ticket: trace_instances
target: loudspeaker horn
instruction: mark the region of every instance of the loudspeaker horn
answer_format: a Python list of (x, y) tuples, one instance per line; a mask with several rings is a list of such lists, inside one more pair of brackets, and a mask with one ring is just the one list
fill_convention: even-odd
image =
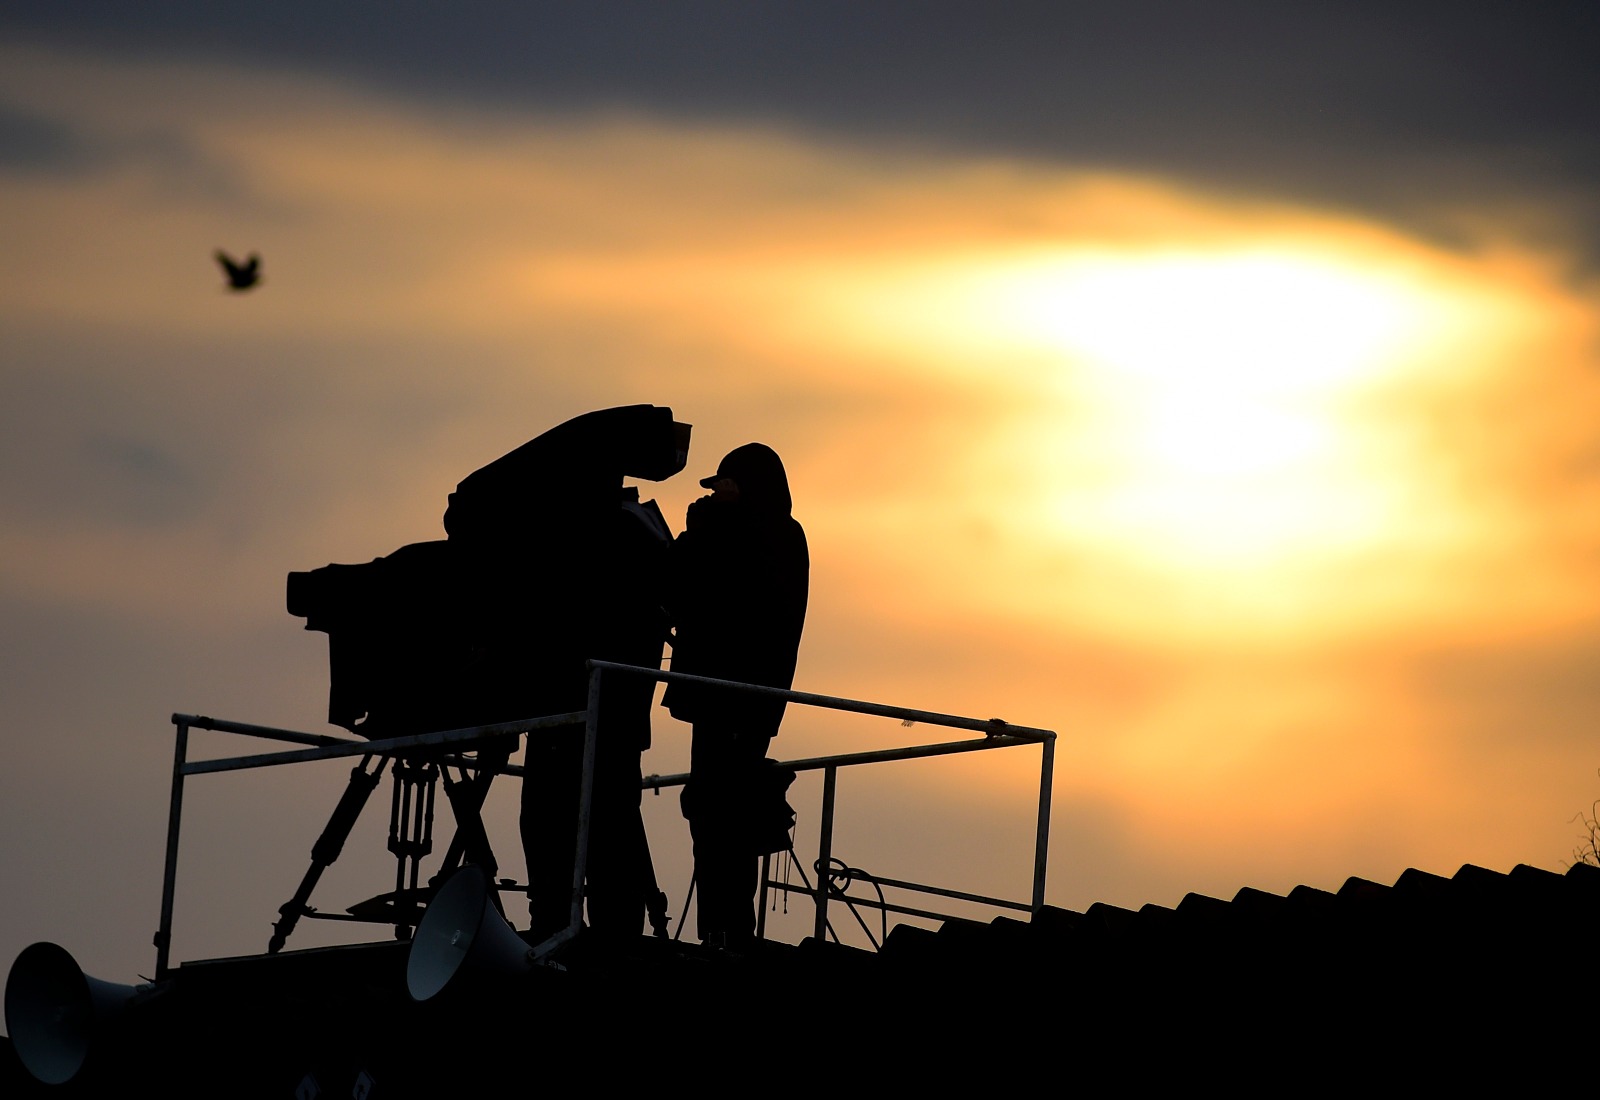
[(72, 1079), (84, 1065), (92, 1044), (108, 1022), (152, 986), (117, 984), (85, 975), (68, 951), (53, 942), (37, 942), (24, 949), (13, 963), (6, 982), (4, 1011), (6, 1026), (20, 1061), (35, 1079), (46, 1084), (62, 1084)]
[(414, 935), (407, 963), (407, 987), (412, 998), (420, 1003), (435, 997), (460, 973), (511, 975), (528, 973), (534, 966), (531, 950), (490, 902), (493, 887), (486, 873), (475, 865), (465, 865), (445, 882), (425, 911)]

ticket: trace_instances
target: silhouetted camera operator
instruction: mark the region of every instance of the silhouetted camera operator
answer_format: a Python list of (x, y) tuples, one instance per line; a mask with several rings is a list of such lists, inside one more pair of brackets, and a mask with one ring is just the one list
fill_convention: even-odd
[[(638, 405), (596, 411), (567, 421), (470, 475), (458, 485), (444, 518), (448, 540), (414, 544), (365, 565), (335, 565), (290, 577), (290, 610), (330, 636), (330, 721), (372, 738), (585, 710), (590, 657), (658, 668), (668, 625), (662, 606), (670, 532), (656, 507), (622, 485), (624, 476), (660, 481), (684, 468), (690, 427), (673, 421), (670, 408)], [(598, 931), (641, 931), (650, 859), (639, 814), (640, 754), (649, 742), (653, 680), (614, 674), (603, 678), (591, 816), (587, 895), (590, 927)], [(534, 932), (547, 934), (567, 925), (571, 898), (583, 741), (581, 728), (530, 734), (522, 799), (522, 824)]]

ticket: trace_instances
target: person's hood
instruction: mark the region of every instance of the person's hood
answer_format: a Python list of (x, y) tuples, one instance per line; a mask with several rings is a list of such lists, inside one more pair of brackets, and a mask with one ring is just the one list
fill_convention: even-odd
[(716, 477), (729, 477), (738, 483), (740, 502), (754, 510), (785, 515), (792, 512), (792, 500), (785, 470), (780, 458), (770, 447), (759, 443), (749, 443), (729, 452), (719, 464)]

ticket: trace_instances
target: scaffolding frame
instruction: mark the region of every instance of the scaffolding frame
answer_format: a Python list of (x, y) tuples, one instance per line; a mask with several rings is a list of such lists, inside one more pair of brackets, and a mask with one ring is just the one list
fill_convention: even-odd
[[(154, 938), (157, 981), (169, 977), (173, 920), (185, 779), (191, 776), (350, 757), (399, 756), (427, 749), (451, 765), (522, 777), (525, 768), (511, 764), (494, 764), (462, 755), (497, 737), (582, 726), (584, 734), (577, 842), (568, 926), (533, 949), (541, 959), (581, 931), (601, 682), (605, 675), (641, 676), (661, 683), (699, 683), (716, 690), (767, 696), (821, 709), (870, 715), (981, 733), (980, 738), (827, 755), (778, 762), (795, 771), (823, 771), (823, 791), (818, 843), (819, 882), (812, 888), (770, 882), (768, 856), (762, 861), (762, 901), (772, 885), (813, 898), (815, 906), (814, 936), (820, 940), (828, 933), (828, 903), (847, 899), (823, 877), (832, 857), (837, 781), (840, 768), (1032, 745), (1042, 747), (1031, 898), (1022, 902), (856, 872), (853, 878), (899, 889), (1036, 914), (1044, 906), (1056, 733), (1045, 729), (867, 701), (738, 682), (600, 660), (590, 660), (586, 710), (442, 731), (373, 740), (356, 740), (174, 712), (175, 740), (159, 927)], [(197, 761), (188, 760), (189, 734), (193, 728), (292, 744), (301, 748)], [(947, 914), (866, 898), (849, 898), (848, 903), (931, 919), (948, 919)], [(645, 776), (641, 789), (660, 789), (685, 784), (688, 773)], [(757, 935), (764, 935), (765, 904), (761, 905)]]

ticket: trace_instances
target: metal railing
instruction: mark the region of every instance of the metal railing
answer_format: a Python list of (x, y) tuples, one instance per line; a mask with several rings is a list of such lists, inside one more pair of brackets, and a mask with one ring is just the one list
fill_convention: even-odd
[[(900, 889), (1020, 911), (1036, 912), (1044, 905), (1055, 737), (1054, 731), (1011, 724), (995, 717), (987, 720), (826, 695), (735, 682), (601, 661), (589, 662), (596, 675), (607, 671), (644, 677), (663, 682), (689, 682), (747, 694), (762, 695), (824, 709), (885, 717), (909, 722), (982, 732), (982, 738), (779, 761), (796, 772), (823, 771), (823, 791), (816, 866), (820, 879), (815, 887), (773, 883), (770, 878), (768, 857), (763, 859), (761, 879), (763, 902), (758, 908), (758, 935), (764, 934), (765, 894), (772, 885), (813, 898), (815, 905), (814, 936), (820, 940), (827, 934), (829, 900), (841, 900), (841, 895), (823, 882), (833, 856), (834, 814), (840, 768), (1037, 744), (1042, 750), (1031, 899), (1025, 903), (853, 871), (853, 879)], [(944, 914), (869, 898), (853, 898), (851, 904), (930, 919), (945, 919)], [(683, 785), (689, 778), (687, 774), (645, 777), (645, 789)]]
[[(915, 892), (1035, 913), (1044, 905), (1055, 735), (1049, 730), (852, 699), (729, 681), (593, 659), (587, 663), (590, 671), (586, 710), (450, 730), (372, 740), (356, 740), (177, 713), (170, 716), (176, 731), (159, 931), (155, 935), (158, 981), (168, 975), (185, 778), (189, 776), (349, 757), (401, 756), (426, 749), (453, 765), (521, 776), (524, 768), (460, 755), (498, 737), (582, 725), (584, 732), (577, 843), (568, 926), (534, 949), (542, 957), (581, 930), (601, 680), (607, 674), (645, 677), (658, 682), (697, 683), (719, 690), (781, 698), (791, 703), (983, 733), (981, 738), (813, 757), (779, 762), (796, 771), (823, 771), (823, 786), (816, 888), (771, 883), (765, 859), (761, 875), (763, 895), (772, 884), (815, 899), (814, 935), (820, 940), (828, 932), (828, 905), (842, 896), (821, 877), (832, 860), (835, 801), (839, 768), (1038, 744), (1042, 749), (1031, 899), (1024, 903), (854, 871), (855, 879)], [(296, 749), (197, 761), (187, 759), (190, 729), (201, 729), (306, 746)], [(944, 914), (873, 899), (853, 898), (850, 903), (913, 916), (944, 920)], [(658, 789), (685, 784), (688, 773), (644, 777), (643, 789)]]

